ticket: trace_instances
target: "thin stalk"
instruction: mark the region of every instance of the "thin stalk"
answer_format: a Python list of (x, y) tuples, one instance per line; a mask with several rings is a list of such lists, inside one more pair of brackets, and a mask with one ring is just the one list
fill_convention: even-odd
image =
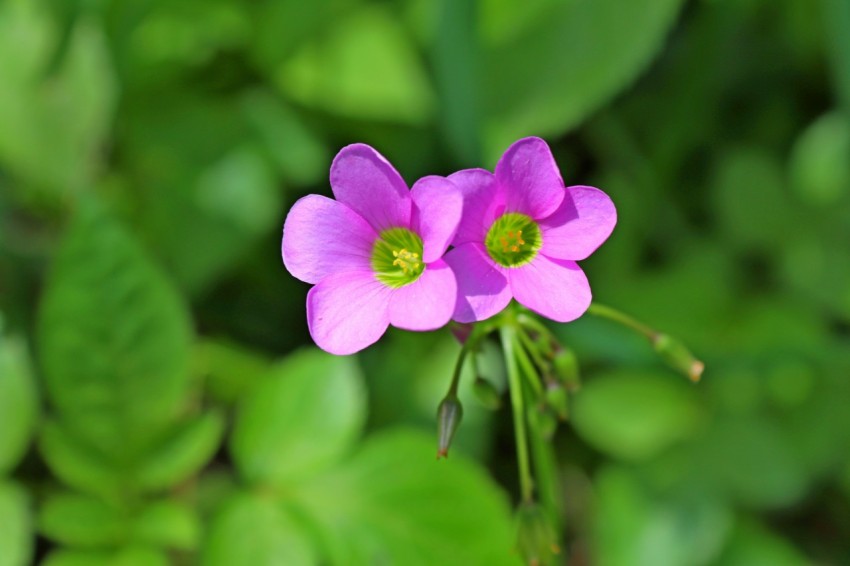
[(533, 481), (530, 467), (527, 432), (526, 427), (526, 410), (523, 399), (522, 378), (520, 374), (515, 353), (515, 329), (508, 325), (500, 327), (500, 333), (507, 369), (512, 407), (521, 494), (523, 502), (530, 504), (533, 500)]
[(586, 313), (599, 317), (608, 319), (623, 325), (643, 335), (650, 340), (654, 340), (658, 333), (653, 329), (630, 316), (609, 306), (603, 305), (596, 303), (592, 303)]

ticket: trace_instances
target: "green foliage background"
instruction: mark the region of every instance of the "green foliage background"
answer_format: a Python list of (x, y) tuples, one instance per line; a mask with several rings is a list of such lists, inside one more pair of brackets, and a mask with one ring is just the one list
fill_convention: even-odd
[(305, 193), (329, 194), (326, 171), (337, 148), (357, 140), (371, 144), (391, 160), (410, 183), (422, 175), (493, 164), (510, 142), (536, 134), (549, 140), (567, 183), (601, 186), (617, 203), (620, 223), (608, 243), (584, 264), (597, 297), (683, 339), (707, 364), (703, 382), (695, 387), (663, 367), (640, 338), (602, 321), (583, 319), (555, 330), (580, 356), (585, 386), (572, 400), (572, 420), (554, 439), (566, 515), (562, 563), (613, 565), (850, 564), (850, 4), (843, 0), (407, 0), (396, 2), (353, 0), (0, 0), (0, 565), (315, 564), (516, 564), (511, 517), (516, 481), (508, 411), (488, 412), (463, 388), (466, 416), (450, 461), (435, 463), (434, 414), (459, 349), (446, 331), (418, 335), (392, 331), (376, 346), (353, 358), (331, 358), (310, 345), (304, 314), (306, 286), (287, 275), (279, 259), (280, 228), (289, 205)]

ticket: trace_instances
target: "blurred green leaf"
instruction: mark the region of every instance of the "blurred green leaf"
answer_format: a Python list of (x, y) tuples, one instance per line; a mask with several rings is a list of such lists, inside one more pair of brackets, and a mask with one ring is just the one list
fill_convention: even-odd
[(295, 110), (266, 91), (257, 90), (249, 92), (240, 98), (240, 105), (250, 125), (254, 128), (266, 151), (285, 177), (294, 183), (303, 185), (324, 182), (331, 160), (328, 150)]
[(591, 445), (615, 457), (632, 460), (643, 460), (659, 454), (663, 450), (693, 434), (703, 417), (691, 384), (681, 382), (672, 375), (630, 372), (624, 371), (605, 375), (596, 375), (584, 385), (574, 399), (572, 421), (578, 434)]
[(133, 522), (132, 529), (132, 537), (135, 542), (158, 547), (166, 547), (184, 550), (192, 550), (196, 548), (200, 539), (201, 527), (200, 520), (195, 511), (189, 506), (174, 500), (164, 500), (150, 503), (138, 513)]
[(178, 425), (161, 441), (148, 452), (141, 463), (134, 471), (134, 483), (143, 490), (156, 491), (171, 487), (184, 481), (196, 473), (210, 460), (217, 450), (222, 437), (224, 426), (223, 416), (216, 412), (209, 412)]
[(187, 390), (190, 326), (187, 312), (179, 296), (130, 235), (95, 202), (83, 202), (57, 254), (42, 302), (39, 325), (41, 363), (48, 397), (61, 415), (63, 424), (72, 427), (76, 434), (126, 463), (144, 447), (145, 443), (177, 415)]
[(259, 566), (310, 566), (318, 563), (314, 549), (303, 528), (281, 504), (260, 494), (239, 493), (227, 500), (214, 518), (207, 534), (200, 563), (206, 566), (228, 566), (236, 564), (249, 564)]
[(84, 441), (74, 437), (68, 427), (61, 425), (54, 419), (43, 422), (39, 442), (40, 452), (53, 474), (66, 484), (85, 492), (109, 496), (113, 496), (121, 491), (126, 480), (111, 459), (104, 453)]
[(509, 507), (504, 494), (481, 468), (456, 455), (445, 461), (437, 461), (434, 457), (435, 445), (433, 436), (410, 432), (395, 431), (370, 438), (353, 458), (337, 469), (311, 480), (298, 491), (296, 499), (322, 527), (332, 564), (363, 564), (386, 563), (411, 565), (519, 564), (519, 556), (512, 550), (514, 536)]
[(270, 370), (271, 362), (268, 358), (233, 342), (211, 339), (196, 340), (193, 358), (194, 372), (204, 378), (207, 393), (215, 399), (229, 404), (236, 401)]
[(360, 373), (353, 358), (337, 357), (311, 348), (293, 354), (270, 372), (240, 404), (230, 446), (231, 452), (239, 470), (249, 482), (281, 484), (307, 477), (332, 464), (349, 450), (361, 431), (365, 417), (365, 394)]
[(486, 118), (484, 129), (487, 156), (492, 160), (517, 138), (530, 134), (554, 136), (570, 129), (625, 87), (646, 67), (661, 47), (679, 12), (682, 0), (634, 0), (626, 3), (615, 0), (565, 0), (535, 1), (530, 9), (524, 4), (489, 0), (481, 5), (481, 35), (484, 46), (483, 85), (482, 92)]
[(66, 196), (85, 190), (98, 168), (101, 150), (110, 125), (116, 89), (102, 32), (93, 20), (81, 19), (73, 27), (67, 50), (61, 53), (59, 67), (52, 71), (48, 68), (54, 53), (57, 30), (41, 2), (14, 0), (0, 4), (0, 66), (3, 70), (3, 87), (0, 91), (0, 161), (26, 182), (20, 186), (29, 191), (44, 191), (35, 193), (54, 204), (65, 200)]
[(21, 340), (5, 336), (2, 332), (2, 322), (0, 319), (0, 416), (0, 475), (13, 469), (29, 447), (29, 442), (36, 422), (38, 411), (38, 399), (26, 347)]
[(4, 526), (0, 530), (0, 566), (25, 566), (30, 564), (33, 549), (34, 535), (30, 507), (31, 503), (27, 494), (19, 485), (5, 480), (0, 480), (0, 525)]
[(847, 114), (835, 111), (820, 116), (801, 133), (794, 146), (789, 166), (792, 185), (800, 199), (807, 204), (814, 206), (834, 206), (850, 193), (850, 163), (847, 158), (850, 152), (850, 108)]
[(424, 124), (433, 113), (434, 99), (433, 90), (414, 45), (390, 11), (378, 5), (367, 5), (351, 15), (333, 24), (299, 48), (294, 55), (274, 71), (275, 84), (285, 93), (305, 105), (347, 117), (372, 120), (386, 120), (414, 124)]
[(169, 566), (171, 563), (163, 552), (145, 546), (130, 546), (117, 551), (93, 551), (59, 550), (54, 551), (42, 562), (42, 566)]
[(771, 532), (755, 522), (743, 519), (736, 528), (730, 544), (721, 557), (717, 562), (717, 566), (800, 566), (809, 565), (813, 562), (806, 557), (787, 540), (779, 535)]
[(601, 566), (677, 566), (696, 566), (713, 564), (722, 550), (731, 530), (733, 515), (723, 504), (705, 497), (667, 501), (653, 497), (634, 475), (617, 468), (604, 468), (595, 478), (596, 503), (594, 508), (592, 546), (594, 561)]
[(38, 523), (40, 532), (54, 541), (64, 545), (85, 548), (101, 548), (120, 544), (126, 542), (130, 518), (126, 511), (115, 505), (94, 497), (71, 493), (65, 493), (49, 497), (39, 511)]

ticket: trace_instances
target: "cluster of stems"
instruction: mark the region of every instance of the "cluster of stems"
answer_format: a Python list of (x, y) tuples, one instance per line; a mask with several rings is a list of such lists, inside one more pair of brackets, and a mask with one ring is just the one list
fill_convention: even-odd
[[(438, 408), (438, 458), (447, 457), (450, 444), (462, 418), (463, 410), (458, 397), (458, 388), (463, 368), (471, 357), (475, 376), (474, 390), (481, 403), (490, 408), (498, 408), (501, 399), (497, 390), (479, 371), (477, 356), (483, 341), (493, 333), (498, 333), (505, 362), (510, 402), (512, 409), (521, 502), (518, 513), (518, 548), (529, 564), (547, 564), (551, 555), (559, 553), (558, 536), (561, 518), (559, 485), (556, 479), (555, 456), (550, 442), (559, 422), (569, 419), (570, 398), (579, 391), (581, 385), (578, 362), (574, 352), (561, 344), (552, 331), (533, 314), (514, 303), (498, 316), (471, 326), (466, 325), (455, 328), (455, 334), (463, 344), (448, 391)], [(588, 310), (588, 314), (604, 318), (628, 327), (646, 337), (653, 348), (668, 365), (693, 381), (699, 380), (704, 366), (680, 342), (610, 307), (593, 303)]]

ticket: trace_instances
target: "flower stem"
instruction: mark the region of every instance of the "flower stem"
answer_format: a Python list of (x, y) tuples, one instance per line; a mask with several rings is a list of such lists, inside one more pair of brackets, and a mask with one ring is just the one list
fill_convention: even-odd
[(651, 341), (658, 335), (658, 332), (628, 315), (611, 307), (597, 303), (592, 303), (588, 308), (587, 313), (598, 317), (605, 318), (623, 325), (641, 334)]
[(526, 427), (526, 408), (523, 401), (522, 379), (517, 363), (517, 356), (515, 352), (516, 342), (516, 330), (510, 325), (504, 325), (499, 329), (504, 352), (508, 376), (513, 415), (515, 438), (517, 453), (521, 495), (523, 502), (529, 503), (533, 501), (533, 481), (530, 467), (527, 432)]

